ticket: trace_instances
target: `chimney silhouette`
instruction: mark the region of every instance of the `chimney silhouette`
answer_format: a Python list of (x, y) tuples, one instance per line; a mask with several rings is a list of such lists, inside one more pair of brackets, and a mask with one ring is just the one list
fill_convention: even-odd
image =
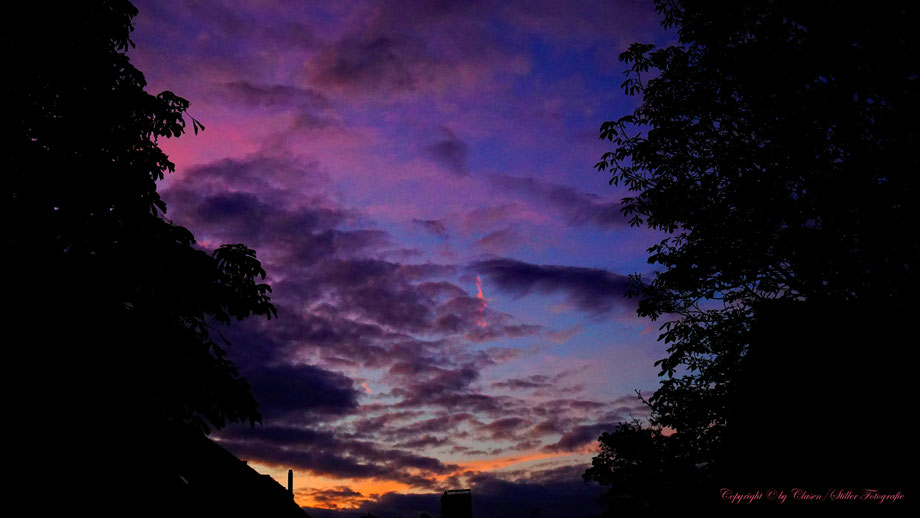
[(292, 498), (294, 493), (293, 490), (293, 470), (289, 468), (288, 477), (288, 490), (291, 496)]

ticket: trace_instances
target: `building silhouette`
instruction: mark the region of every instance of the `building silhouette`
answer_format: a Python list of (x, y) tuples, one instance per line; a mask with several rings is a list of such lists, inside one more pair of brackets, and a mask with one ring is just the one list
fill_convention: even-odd
[(149, 490), (149, 497), (142, 506), (155, 514), (166, 513), (173, 516), (252, 516), (309, 518), (307, 513), (295, 502), (293, 492), (293, 472), (289, 470), (287, 487), (276, 481), (271, 476), (260, 473), (215, 442), (200, 434), (184, 434), (171, 437), (161, 444), (159, 455), (135, 466), (135, 476), (140, 478), (138, 486)]
[(470, 489), (460, 489), (458, 490), (446, 490), (441, 497), (441, 518), (472, 518), (472, 501)]

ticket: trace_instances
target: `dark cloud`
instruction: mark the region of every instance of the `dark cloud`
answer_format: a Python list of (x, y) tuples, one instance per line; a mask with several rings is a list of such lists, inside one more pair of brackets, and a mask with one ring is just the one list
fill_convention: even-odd
[(496, 312), (490, 312), (485, 320), (486, 325), (478, 325), (474, 327), (463, 336), (469, 340), (475, 342), (484, 342), (496, 340), (507, 337), (510, 338), (519, 338), (537, 335), (543, 331), (543, 326), (524, 324), (509, 324), (495, 323), (492, 317)]
[(243, 81), (226, 82), (219, 91), (219, 95), (228, 101), (275, 112), (280, 111), (289, 111), (295, 115), (295, 126), (304, 129), (322, 129), (339, 124), (339, 120), (332, 111), (329, 99), (318, 90), (279, 84), (268, 85)]
[(442, 138), (435, 142), (426, 146), (424, 150), (426, 155), (446, 168), (446, 170), (458, 176), (464, 176), (468, 175), (468, 160), (469, 150), (467, 144), (460, 139), (450, 130), (446, 128), (441, 128)]
[(462, 365), (452, 369), (429, 364), (400, 362), (392, 366), (388, 372), (388, 376), (394, 381), (394, 385), (408, 387), (406, 396), (417, 404), (434, 400), (444, 396), (464, 392), (479, 376), (479, 367), (471, 364)]
[(478, 431), (485, 434), (489, 439), (509, 439), (513, 437), (524, 428), (530, 425), (529, 421), (520, 417), (507, 417), (498, 419), (480, 427)]
[(312, 110), (322, 110), (330, 107), (330, 101), (325, 95), (315, 89), (303, 88), (280, 84), (267, 85), (242, 81), (234, 81), (223, 84), (223, 92), (228, 100), (252, 106), (271, 108), (294, 108)]
[[(188, 180), (166, 192), (167, 199), (179, 202), (176, 217), (192, 227), (210, 247), (225, 242), (246, 242), (260, 251), (260, 257), (267, 257), (268, 271), (280, 280), (273, 285), (273, 300), (286, 317), (280, 326), (292, 340), (339, 348), (336, 355), (325, 351), (323, 357), (356, 358), (378, 364), (393, 345), (413, 339), (409, 334), (469, 334), (481, 319), (494, 324), (487, 336), (477, 333), (476, 340), (495, 339), (508, 335), (520, 336), (529, 329), (509, 318), (482, 307), (482, 302), (468, 297), (446, 280), (431, 281), (432, 277), (454, 276), (456, 268), (450, 265), (406, 264), (380, 258), (394, 248), (388, 233), (374, 229), (341, 229), (337, 227), (354, 219), (352, 214), (317, 192), (312, 194), (308, 204), (281, 188), (287, 179), (298, 182), (310, 177), (323, 178), (315, 166), (304, 166), (288, 156), (271, 159), (255, 156), (240, 160), (225, 160), (190, 170)], [(300, 309), (321, 299), (326, 309), (307, 315)], [(446, 302), (440, 297), (450, 293), (457, 295)], [(361, 355), (358, 343), (368, 352)]]
[(342, 433), (295, 427), (273, 426), (258, 426), (252, 429), (241, 427), (232, 427), (220, 432), (219, 441), (239, 457), (274, 466), (286, 467), (339, 478), (374, 478), (401, 481), (417, 487), (432, 487), (434, 475), (446, 474), (458, 470), (457, 466), (443, 463), (438, 459), (408, 452), (404, 450), (384, 447), (373, 442), (354, 439)]
[[(362, 408), (366, 414), (358, 418), (353, 421), (353, 428), (357, 436), (362, 437), (368, 437), (378, 432), (399, 429), (399, 425), (408, 422), (412, 423), (411, 428), (415, 429), (416, 423), (427, 414), (421, 410), (406, 410), (398, 411), (390, 409), (387, 405), (383, 405), (365, 404)], [(433, 430), (422, 430), (420, 429), (415, 431), (419, 434), (427, 433)], [(370, 415), (377, 411), (383, 412), (378, 415)]]
[(512, 378), (492, 383), (491, 387), (515, 391), (525, 391), (530, 392), (535, 396), (557, 397), (563, 394), (572, 394), (584, 391), (585, 385), (581, 384), (570, 385), (564, 384), (565, 378), (570, 377), (578, 371), (564, 371), (553, 375), (541, 374), (534, 374), (529, 376), (517, 378)]
[(429, 328), (435, 316), (430, 303), (405, 279), (399, 275), (399, 265), (391, 262), (373, 259), (354, 259), (352, 260), (326, 260), (316, 267), (316, 282), (320, 283), (338, 307), (360, 314), (369, 321), (383, 324), (389, 327), (414, 332), (420, 332)]
[(551, 416), (537, 424), (532, 428), (531, 432), (537, 435), (542, 436), (557, 434), (563, 434), (575, 424), (578, 424), (575, 419), (565, 417), (558, 415), (551, 415)]
[(430, 233), (445, 240), (448, 236), (446, 224), (441, 220), (427, 220), (413, 219), (413, 223), (420, 226)]
[(449, 444), (450, 440), (446, 437), (442, 437), (427, 435), (421, 437), (405, 439), (398, 443), (398, 447), (410, 450), (417, 450), (425, 448), (430, 448), (443, 446)]
[(595, 424), (579, 425), (563, 434), (561, 438), (556, 443), (545, 446), (544, 451), (553, 452), (565, 452), (576, 451), (585, 447), (597, 441), (600, 435), (604, 432), (610, 432), (616, 428), (617, 423), (597, 423)]
[(445, 86), (463, 77), (462, 69), (485, 72), (489, 74), (505, 72), (501, 64), (514, 56), (499, 45), (494, 30), (493, 10), (471, 2), (420, 2), (411, 0), (377, 3), (339, 39), (322, 47), (308, 65), (307, 75), (311, 82), (321, 88), (343, 90), (353, 94), (373, 94), (379, 99), (381, 94), (401, 94)]
[(419, 434), (440, 433), (447, 433), (458, 429), (463, 425), (469, 423), (475, 425), (481, 424), (475, 416), (469, 413), (451, 413), (435, 417), (418, 421), (398, 430), (398, 434), (411, 433)]
[(496, 188), (528, 198), (561, 214), (570, 225), (591, 225), (602, 228), (619, 228), (628, 226), (628, 220), (622, 215), (620, 202), (606, 201), (599, 196), (579, 191), (570, 187), (547, 182), (531, 177), (516, 177), (492, 174), (488, 178)]
[[(184, 172), (180, 182), (173, 183), (161, 192), (170, 206), (170, 215), (182, 214), (196, 207), (201, 199), (231, 193), (245, 193), (258, 197), (261, 202), (276, 206), (279, 211), (286, 208), (309, 209), (316, 217), (311, 228), (328, 228), (341, 224), (346, 216), (350, 217), (354, 215), (327, 198), (324, 191), (329, 185), (329, 177), (320, 170), (319, 164), (306, 158), (287, 154), (267, 155), (257, 154), (238, 159), (224, 159), (190, 168)], [(190, 215), (181, 217), (194, 224), (196, 219)], [(297, 186), (296, 192), (292, 187)]]
[(631, 309), (635, 305), (632, 300), (624, 297), (630, 286), (628, 277), (598, 269), (551, 265), (537, 265), (505, 258), (498, 258), (478, 262), (471, 265), (470, 269), (485, 276), (499, 289), (520, 298), (533, 293), (562, 293), (566, 295), (569, 302), (582, 310), (595, 315), (602, 315), (621, 308)]
[[(295, 355), (311, 352), (327, 363), (336, 364), (364, 365), (373, 368), (388, 364), (388, 345), (400, 340), (402, 335), (391, 332), (378, 324), (355, 321), (342, 315), (335, 306), (320, 305), (313, 307), (309, 314), (297, 313), (287, 309), (280, 312), (271, 334), (285, 344), (285, 355)], [(285, 294), (286, 303), (293, 305), (300, 299), (281, 290), (286, 286), (277, 286), (275, 291)]]
[(480, 232), (485, 228), (493, 227), (498, 224), (514, 219), (522, 211), (523, 206), (519, 204), (505, 204), (497, 206), (475, 208), (466, 214), (462, 220), (463, 232), (470, 233)]
[(271, 365), (249, 366), (243, 369), (243, 374), (252, 386), (254, 394), (266, 419), (281, 418), (290, 419), (316, 413), (342, 414), (357, 408), (358, 402), (353, 380), (344, 375), (306, 364), (297, 365)]
[[(167, 192), (181, 203), (177, 215), (209, 243), (246, 241), (256, 246), (272, 281), (272, 299), (278, 308), (278, 319), (269, 324), (248, 322), (226, 332), (233, 343), (232, 357), (251, 384), (269, 425), (246, 434), (222, 434), (226, 446), (237, 455), (273, 465), (284, 465), (336, 477), (371, 477), (401, 481), (416, 487), (432, 487), (435, 475), (445, 475), (455, 468), (415, 451), (455, 448), (480, 426), (479, 435), (500, 436), (530, 425), (525, 403), (514, 397), (485, 395), (477, 385), (481, 370), (512, 359), (519, 353), (506, 348), (470, 349), (465, 344), (538, 334), (543, 328), (519, 322), (510, 315), (489, 309), (483, 300), (468, 294), (452, 280), (462, 272), (455, 265), (409, 264), (380, 257), (393, 246), (388, 232), (354, 226), (361, 220), (323, 195), (321, 189), (309, 193), (309, 204), (282, 187), (299, 174), (324, 180), (317, 165), (298, 166), (293, 159), (254, 157), (205, 165), (190, 171), (188, 180)], [(382, 385), (391, 389), (378, 394), (387, 404), (376, 407), (361, 402), (378, 398), (359, 389), (361, 382), (334, 370), (358, 368), (383, 371)], [(363, 415), (348, 425), (341, 425), (341, 416)], [(323, 423), (339, 423), (334, 435)], [(485, 425), (474, 414), (494, 419)]]
[(419, 290), (427, 296), (434, 300), (440, 300), (446, 298), (450, 298), (467, 297), (466, 291), (452, 283), (444, 281), (433, 281), (421, 283), (417, 286)]
[[(464, 294), (460, 295), (462, 290), (456, 292), (457, 296), (446, 300), (437, 305), (435, 310), (437, 317), (434, 327), (437, 332), (447, 335), (461, 335), (468, 340), (476, 342), (482, 342), (495, 340), (505, 337), (515, 337), (533, 336), (543, 331), (542, 326), (520, 323), (510, 315), (490, 309), (485, 300)], [(425, 291), (433, 290), (429, 288)]]
[(406, 279), (416, 281), (429, 279), (433, 277), (437, 277), (452, 276), (457, 272), (457, 268), (452, 265), (446, 265), (427, 263), (422, 264), (404, 264), (400, 266), (400, 272)]
[(569, 411), (579, 411), (589, 413), (593, 413), (608, 407), (609, 403), (588, 400), (584, 400), (565, 398), (560, 398), (542, 402), (539, 408), (544, 415), (553, 415)]
[(472, 244), (474, 246), (489, 253), (498, 254), (503, 253), (523, 243), (524, 241), (523, 237), (510, 227), (489, 233)]
[(374, 34), (366, 33), (359, 37), (347, 37), (321, 50), (313, 61), (309, 63), (309, 73), (314, 83), (323, 87), (334, 88), (344, 87), (354, 90), (366, 90), (378, 92), (394, 92), (415, 90), (422, 79), (426, 77), (425, 70), (434, 63), (425, 45), (421, 40), (405, 37), (395, 34)]
[[(647, 418), (651, 413), (649, 406), (640, 398), (638, 394), (629, 394), (617, 398), (610, 403), (611, 411), (599, 420), (612, 421), (616, 420), (621, 421), (631, 420), (634, 418)], [(644, 391), (640, 394), (646, 401), (652, 396), (652, 392), (648, 391)]]
[(506, 396), (493, 396), (477, 392), (465, 392), (457, 393), (445, 392), (435, 395), (429, 395), (412, 390), (408, 392), (401, 402), (397, 404), (397, 408), (411, 408), (425, 405), (442, 409), (452, 412), (463, 412), (476, 413), (494, 418), (507, 415), (520, 407), (520, 401)]
[(169, 76), (165, 78), (168, 85), (183, 84), (183, 95), (190, 99), (200, 99), (205, 93), (192, 97), (188, 91), (206, 83), (213, 78), (245, 78), (252, 81), (271, 76), (277, 61), (265, 57), (309, 52), (318, 41), (309, 23), (292, 11), (298, 6), (288, 6), (283, 16), (278, 16), (263, 4), (249, 4), (229, 3), (223, 0), (203, 0), (191, 2), (165, 2), (145, 0), (135, 0), (139, 11), (132, 39), (143, 43), (131, 51), (133, 62), (141, 61), (141, 71), (169, 69)]
[(498, 388), (505, 388), (515, 390), (525, 390), (549, 387), (554, 386), (565, 374), (561, 373), (553, 376), (538, 374), (533, 375), (523, 378), (513, 378), (493, 383), (492, 386)]
[[(212, 247), (224, 242), (245, 242), (258, 249), (264, 266), (274, 280), (272, 298), (279, 310), (279, 320), (269, 327), (245, 329), (260, 336), (247, 336), (247, 342), (273, 344), (275, 350), (256, 359), (240, 357), (253, 378), (271, 378), (258, 369), (281, 368), (289, 355), (307, 352), (333, 364), (356, 364), (374, 368), (391, 367), (399, 363), (428, 371), (428, 375), (404, 380), (411, 393), (421, 393), (413, 388), (417, 382), (423, 391), (444, 380), (445, 371), (433, 368), (441, 361), (433, 352), (439, 342), (426, 339), (433, 336), (462, 336), (478, 328), (477, 322), (488, 321), (490, 336), (476, 335), (478, 341), (535, 332), (535, 326), (525, 326), (507, 315), (488, 310), (483, 304), (443, 277), (457, 275), (454, 265), (406, 264), (377, 257), (393, 247), (388, 233), (379, 230), (355, 228), (344, 230), (338, 227), (355, 220), (352, 214), (324, 196), (321, 191), (307, 192), (306, 201), (282, 188), (289, 181), (299, 184), (305, 177), (325, 181), (317, 166), (284, 155), (273, 158), (253, 156), (237, 160), (224, 160), (189, 170), (186, 180), (166, 191), (165, 196), (179, 207), (170, 213), (194, 230), (205, 245)], [(344, 396), (344, 384), (332, 383), (333, 378), (301, 366), (300, 371), (285, 367), (291, 375), (315, 376), (319, 385), (301, 387), (306, 391), (335, 386), (329, 393), (336, 406), (346, 405), (354, 396)], [(277, 399), (278, 392), (266, 392), (266, 398)], [(254, 368), (248, 361), (259, 361)]]

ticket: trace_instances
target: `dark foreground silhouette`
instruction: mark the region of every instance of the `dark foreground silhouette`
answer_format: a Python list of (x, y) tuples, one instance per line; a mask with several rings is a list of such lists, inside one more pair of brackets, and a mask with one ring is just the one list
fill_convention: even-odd
[[(186, 130), (188, 101), (168, 91), (155, 95), (145, 92), (145, 79), (127, 58), (135, 7), (125, 0), (20, 5), (3, 16), (0, 44), (8, 78), (2, 84), (7, 135), (0, 143), (4, 175), (6, 293), (5, 316), (5, 421), (12, 471), (18, 474), (10, 492), (23, 502), (63, 512), (78, 510), (104, 516), (156, 511), (172, 516), (206, 511), (197, 488), (186, 496), (174, 486), (184, 476), (190, 487), (207, 487), (214, 478), (196, 478), (193, 458), (209, 458), (224, 463), (202, 435), (231, 421), (257, 423), (261, 417), (247, 383), (228, 359), (218, 327), (255, 315), (274, 316), (266, 285), (256, 282), (265, 275), (252, 250), (234, 243), (209, 252), (196, 246), (192, 233), (165, 218), (166, 207), (156, 191), (156, 182), (175, 168), (156, 143), (159, 138), (177, 137)], [(240, 488), (251, 475), (226, 482)], [(211, 510), (227, 504), (211, 501)], [(249, 502), (230, 499), (246, 509)], [(193, 131), (203, 127), (191, 118)]]
[(866, 303), (839, 304), (828, 301), (812, 301), (808, 303), (774, 303), (762, 307), (752, 329), (753, 340), (743, 366), (738, 389), (728, 408), (728, 424), (723, 451), (714, 463), (714, 476), (721, 486), (743, 488), (870, 488), (893, 493), (906, 488), (914, 457), (914, 442), (907, 422), (913, 406), (910, 387), (914, 378), (906, 352), (916, 340), (909, 324), (916, 315), (911, 311)]
[(635, 225), (646, 225), (668, 235), (648, 250), (656, 271), (650, 280), (633, 276), (639, 316), (659, 321), (668, 356), (659, 361), (661, 384), (650, 400), (652, 428), (633, 423), (601, 437), (601, 452), (583, 478), (612, 487), (606, 498), (613, 513), (669, 508), (675, 512), (692, 503), (721, 503), (720, 489), (813, 489), (822, 497), (832, 490), (905, 489), (904, 473), (914, 453), (910, 434), (902, 425), (912, 408), (907, 392), (913, 366), (913, 317), (918, 314), (918, 194), (920, 93), (920, 11), (916, 2), (883, 2), (867, 6), (834, 0), (756, 2), (656, 0), (663, 26), (678, 36), (666, 48), (635, 42), (619, 58), (627, 65), (624, 92), (642, 97), (637, 109), (601, 125), (601, 137), (613, 143), (596, 167), (631, 194), (621, 200), (624, 214)]
[(462, 489), (458, 490), (448, 490), (443, 493), (440, 499), (441, 507), (441, 518), (472, 518), (472, 497), (471, 490), (467, 489)]
[[(628, 423), (600, 438), (607, 457), (599, 456), (585, 477), (611, 487), (604, 499), (609, 507), (608, 515), (677, 512), (687, 508), (720, 508), (748, 502), (737, 499), (749, 494), (754, 505), (906, 505), (916, 448), (908, 422), (912, 406), (910, 363), (904, 350), (914, 341), (908, 322), (915, 314), (911, 309), (860, 303), (770, 301), (760, 306), (751, 327), (749, 351), (739, 367), (738, 382), (723, 410), (726, 423), (723, 438), (709, 458), (702, 462), (679, 432), (669, 436), (639, 423)], [(881, 500), (883, 495), (897, 496), (901, 498)], [(779, 491), (785, 495), (785, 502), (779, 503)]]
[(164, 433), (152, 447), (146, 447), (139, 455), (137, 468), (142, 469), (135, 482), (146, 490), (146, 495), (138, 495), (138, 504), (147, 510), (157, 509), (169, 515), (210, 516), (278, 516), (307, 517), (306, 513), (295, 502), (290, 488), (286, 488), (267, 475), (260, 474), (214, 442), (198, 433)]

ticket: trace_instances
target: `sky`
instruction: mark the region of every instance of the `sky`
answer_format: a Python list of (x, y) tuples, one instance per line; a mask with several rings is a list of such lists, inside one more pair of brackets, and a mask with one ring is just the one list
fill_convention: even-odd
[(597, 448), (597, 437), (623, 421), (648, 417), (635, 391), (648, 395), (658, 386), (656, 362), (666, 354), (656, 339), (659, 323), (637, 318), (635, 301), (625, 297), (629, 273), (652, 274), (645, 250), (664, 236), (629, 225), (618, 209), (625, 192), (593, 167), (610, 145), (598, 138), (600, 123), (630, 112), (638, 102), (620, 91), (624, 67), (616, 58), (633, 41), (670, 44), (650, 1), (367, 1), (291, 2), (261, 0), (168, 2), (137, 0), (131, 62), (145, 74), (151, 94), (168, 89), (192, 102), (188, 113), (206, 127), (205, 131), (159, 142), (177, 168), (159, 186), (171, 220), (192, 230), (203, 249), (240, 242), (258, 251), (279, 318), (246, 321), (227, 330), (231, 356), (261, 405), (262, 425), (232, 425), (211, 436), (250, 465), (286, 484), (287, 469), (294, 469), (295, 499), (314, 516), (350, 516), (369, 511), (437, 515), (437, 495), (445, 489), (472, 488), (478, 517), (526, 507), (589, 513), (602, 489), (580, 480)]

